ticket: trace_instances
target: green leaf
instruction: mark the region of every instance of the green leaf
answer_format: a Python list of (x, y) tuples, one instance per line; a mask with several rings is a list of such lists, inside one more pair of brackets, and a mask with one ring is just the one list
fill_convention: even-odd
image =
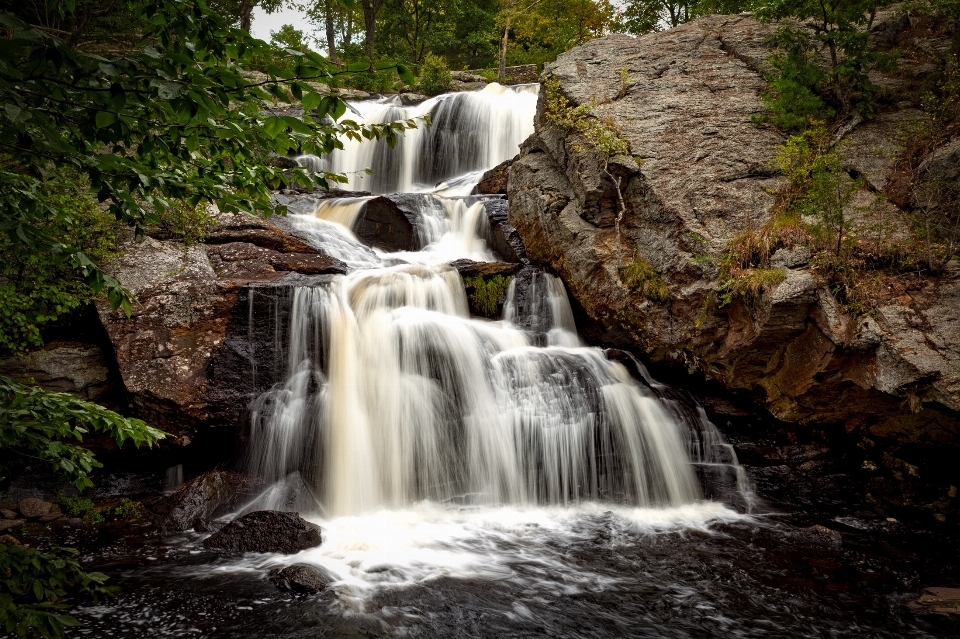
[(95, 117), (95, 123), (97, 128), (104, 128), (109, 126), (116, 122), (117, 118), (115, 112), (99, 111)]
[(396, 67), (397, 72), (401, 80), (406, 84), (412, 86), (416, 85), (416, 79), (410, 69), (405, 65), (401, 64), (397, 64)]
[(305, 111), (310, 111), (318, 107), (325, 98), (319, 94), (314, 92), (306, 93), (302, 98), (302, 106)]

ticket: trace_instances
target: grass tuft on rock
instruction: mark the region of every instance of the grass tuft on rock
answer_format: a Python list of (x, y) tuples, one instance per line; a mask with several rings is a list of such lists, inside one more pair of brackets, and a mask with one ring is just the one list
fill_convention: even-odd
[(621, 269), (620, 276), (622, 282), (629, 288), (639, 293), (648, 300), (656, 302), (665, 302), (669, 297), (669, 290), (661, 276), (641, 257), (635, 256), (632, 263)]
[(512, 278), (498, 275), (487, 278), (477, 275), (465, 277), (464, 282), (468, 291), (468, 297), (471, 307), (485, 317), (492, 318), (498, 316), (498, 303), (506, 294)]

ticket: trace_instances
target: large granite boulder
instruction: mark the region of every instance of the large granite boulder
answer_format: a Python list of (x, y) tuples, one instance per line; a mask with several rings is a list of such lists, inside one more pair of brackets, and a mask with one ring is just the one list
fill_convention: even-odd
[[(564, 53), (543, 74), (560, 80), (560, 90), (573, 106), (590, 105), (595, 116), (610, 121), (630, 145), (630, 155), (613, 157), (606, 168), (586, 146), (581, 134), (553, 127), (544, 114), (547, 91), (541, 91), (534, 135), (526, 141), (508, 173), (509, 223), (518, 231), (532, 262), (550, 267), (563, 278), (581, 316), (581, 329), (591, 341), (642, 352), (654, 362), (674, 365), (751, 397), (782, 422), (842, 426), (854, 441), (884, 441), (884, 452), (936, 460), (943, 446), (960, 447), (960, 325), (960, 276), (953, 266), (907, 291), (885, 295), (876, 313), (857, 317), (844, 312), (803, 251), (781, 251), (772, 260), (785, 279), (752, 301), (738, 299), (723, 309), (715, 303), (720, 259), (732, 239), (771, 220), (781, 178), (770, 164), (784, 135), (751, 120), (763, 107), (759, 93), (767, 86), (762, 71), (771, 52), (765, 43), (776, 27), (742, 16), (707, 16), (677, 28), (637, 38), (611, 34)], [(858, 200), (867, 201), (891, 179), (898, 133), (917, 114), (888, 109), (873, 120), (846, 127), (842, 154), (850, 174), (867, 180)], [(666, 288), (666, 295), (644, 295), (642, 287), (629, 287), (621, 273), (635, 262), (649, 268)], [(921, 171), (950, 177), (956, 164), (952, 145), (934, 152)], [(881, 211), (891, 225), (910, 229), (908, 213), (888, 202)], [(626, 212), (617, 225), (617, 189), (613, 180), (619, 179)], [(957, 491), (941, 484), (947, 511)], [(894, 76), (892, 84), (908, 81)]]

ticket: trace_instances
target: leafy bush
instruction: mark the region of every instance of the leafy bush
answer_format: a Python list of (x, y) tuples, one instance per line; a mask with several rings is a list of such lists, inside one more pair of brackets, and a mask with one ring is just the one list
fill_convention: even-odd
[(78, 496), (68, 496), (61, 493), (56, 500), (64, 509), (69, 514), (83, 519), (83, 523), (88, 526), (92, 526), (103, 522), (104, 518), (92, 500)]
[(771, 123), (784, 130), (797, 130), (805, 128), (813, 120), (829, 120), (835, 116), (835, 111), (826, 104), (821, 96), (827, 75), (817, 62), (818, 54), (810, 36), (807, 32), (784, 26), (780, 26), (772, 43), (778, 50), (769, 61), (771, 70), (768, 75), (769, 87), (761, 94), (766, 112), (754, 117), (754, 121)]
[(122, 498), (119, 505), (114, 510), (113, 514), (118, 519), (131, 521), (141, 519), (145, 516), (146, 512), (145, 508), (141, 502), (126, 498)]
[(442, 57), (431, 54), (426, 54), (420, 67), (418, 82), (419, 89), (428, 95), (437, 95), (449, 91), (452, 84), (452, 79), (449, 67), (446, 62)]
[[(42, 329), (90, 302), (97, 295), (89, 286), (83, 272), (61, 252), (44, 252), (25, 250), (21, 242), (6, 235), (0, 235), (0, 253), (6, 258), (0, 262), (0, 351), (19, 353), (29, 348), (43, 346)], [(86, 252), (91, 259), (99, 261), (117, 254), (119, 225), (113, 217), (100, 209), (81, 180), (61, 175), (45, 199), (45, 204), (57, 212), (36, 227), (64, 244)]]
[(182, 200), (178, 200), (171, 203), (158, 217), (157, 224), (153, 225), (154, 231), (161, 230), (173, 237), (178, 239), (188, 246), (205, 242), (214, 223), (213, 218), (208, 214), (206, 204), (202, 203), (191, 204)]
[(108, 576), (98, 572), (86, 573), (75, 558), (76, 550), (55, 548), (45, 553), (28, 547), (0, 545), (0, 629), (21, 638), (62, 639), (65, 628), (80, 626), (75, 619), (63, 613), (71, 600), (79, 596), (97, 598), (115, 593), (115, 589), (104, 585)]
[(81, 489), (93, 486), (88, 475), (94, 468), (102, 467), (89, 450), (78, 445), (87, 433), (96, 432), (107, 434), (121, 446), (128, 440), (139, 446), (143, 444), (151, 446), (166, 436), (164, 432), (147, 425), (141, 420), (124, 417), (99, 405), (79, 399), (66, 393), (52, 393), (34, 386), (22, 385), (0, 375), (0, 450), (12, 450), (49, 463), (54, 471)]

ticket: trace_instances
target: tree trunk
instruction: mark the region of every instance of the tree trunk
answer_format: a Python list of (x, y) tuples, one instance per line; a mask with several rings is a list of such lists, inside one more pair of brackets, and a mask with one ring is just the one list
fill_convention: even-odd
[(375, 58), (376, 17), (383, 0), (362, 0), (362, 7), (364, 16), (366, 41), (365, 46), (366, 53), (372, 64)]
[(505, 26), (501, 46), (500, 56), (498, 68), (498, 81), (503, 85), (506, 81), (506, 58), (509, 33), (511, 22), (511, 16), (509, 13), (506, 18)]
[(337, 53), (333, 13), (332, 8), (332, 0), (325, 0), (325, 26), (328, 50), (328, 58), (334, 65), (340, 66)]
[(251, 31), (252, 11), (257, 0), (241, 0), (240, 9), (240, 28), (248, 33)]

